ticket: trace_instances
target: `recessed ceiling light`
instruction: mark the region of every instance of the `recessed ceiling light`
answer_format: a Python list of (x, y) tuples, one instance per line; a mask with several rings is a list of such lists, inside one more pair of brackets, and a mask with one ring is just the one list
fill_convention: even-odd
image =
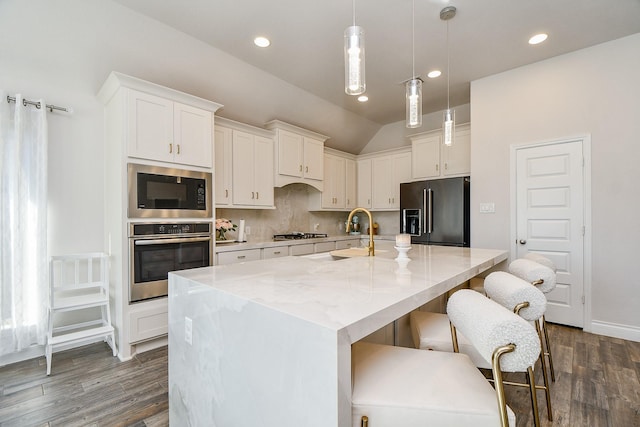
[(265, 37), (259, 36), (254, 39), (254, 44), (259, 47), (268, 47), (270, 44), (270, 40)]
[(357, 100), (360, 102), (367, 102), (368, 100), (368, 96), (364, 95), (362, 95), (357, 98)]
[(435, 70), (431, 71), (426, 75), (430, 78), (436, 78), (438, 77), (442, 74), (440, 70)]
[(533, 45), (541, 43), (547, 39), (548, 35), (543, 33), (541, 33), (531, 37), (528, 42), (529, 44)]

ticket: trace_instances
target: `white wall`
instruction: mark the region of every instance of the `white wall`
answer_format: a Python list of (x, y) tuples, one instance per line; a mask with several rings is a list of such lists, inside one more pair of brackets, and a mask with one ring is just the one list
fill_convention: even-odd
[[(640, 341), (640, 289), (637, 269), (640, 237), (640, 191), (637, 180), (640, 152), (640, 34), (627, 37), (472, 82), (471, 89), (471, 174), (473, 178), (472, 196), (471, 239), (475, 247), (510, 248), (510, 240), (510, 145), (553, 140), (582, 135), (591, 135), (592, 159), (591, 173), (592, 181), (592, 266), (592, 292), (588, 296), (592, 305), (592, 324), (585, 327), (599, 333), (613, 332)], [(479, 214), (480, 202), (495, 202), (496, 214)]]

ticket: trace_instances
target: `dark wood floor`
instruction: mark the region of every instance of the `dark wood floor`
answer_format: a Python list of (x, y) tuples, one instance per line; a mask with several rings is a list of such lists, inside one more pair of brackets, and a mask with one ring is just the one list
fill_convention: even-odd
[[(136, 356), (133, 360), (123, 363), (112, 357), (106, 344), (99, 343), (55, 354), (53, 360), (52, 376), (47, 377), (44, 357), (0, 368), (0, 426), (168, 426), (168, 405), (167, 350), (163, 348)], [(576, 329), (550, 324), (550, 330), (557, 378), (552, 388), (553, 423), (547, 420), (545, 399), (542, 391), (538, 392), (540, 407), (540, 418), (543, 426), (602, 426), (623, 427), (640, 426), (640, 343), (588, 334)], [(517, 427), (533, 426), (528, 390), (515, 387), (507, 387), (507, 401), (518, 417)]]

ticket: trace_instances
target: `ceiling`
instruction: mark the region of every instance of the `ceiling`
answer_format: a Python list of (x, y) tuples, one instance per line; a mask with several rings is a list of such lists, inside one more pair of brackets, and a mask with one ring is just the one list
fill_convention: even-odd
[[(366, 78), (368, 102), (362, 103), (344, 93), (343, 32), (354, 21), (352, 0), (189, 0), (114, 0), (118, 3), (190, 35), (340, 107), (381, 125), (404, 120), (405, 107), (403, 82), (412, 77), (412, 0), (356, 0), (356, 24), (364, 28), (366, 40)], [(415, 73), (425, 80), (423, 114), (444, 109), (447, 105), (446, 46), (447, 24), (439, 18), (440, 9), (448, 5), (457, 6), (457, 14), (449, 23), (450, 71), (450, 105), (455, 106), (470, 102), (470, 81), (583, 48), (640, 32), (640, 0), (545, 0), (525, 1), (503, 0), (415, 0)], [(255, 47), (252, 41), (257, 34), (271, 38), (272, 45), (264, 50)], [(527, 43), (529, 37), (540, 32), (549, 33), (548, 41), (533, 47)], [(428, 80), (426, 73), (432, 69), (442, 69), (442, 77)]]

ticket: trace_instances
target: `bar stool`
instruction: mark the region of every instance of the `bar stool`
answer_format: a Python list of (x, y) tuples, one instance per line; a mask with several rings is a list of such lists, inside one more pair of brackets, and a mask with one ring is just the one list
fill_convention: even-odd
[(536, 390), (532, 367), (540, 353), (540, 343), (533, 327), (525, 320), (477, 292), (465, 289), (454, 293), (450, 298), (447, 307), (451, 322), (450, 332), (457, 347), (458, 329), (478, 349), (478, 353), (491, 365), (495, 380), (495, 390), (466, 354), (458, 353), (433, 352), (361, 342), (352, 345), (352, 408), (353, 426), (367, 427), (370, 419), (373, 427), (443, 425), (506, 426), (515, 426), (515, 415), (506, 404), (502, 376), (502, 371), (527, 371), (531, 380), (531, 391)]
[[(545, 294), (550, 292), (556, 287), (556, 266), (551, 260), (541, 255), (530, 252), (523, 258), (513, 261), (509, 266), (509, 271), (513, 274), (533, 284)], [(550, 343), (547, 328), (546, 321), (544, 314), (539, 320), (540, 327), (542, 330), (542, 337), (544, 337), (543, 350), (544, 357), (548, 359), (548, 364), (551, 375), (552, 381), (555, 382), (555, 374)]]
[[(526, 321), (534, 322), (542, 316), (546, 308), (546, 299), (541, 291), (515, 276), (505, 272), (495, 272), (490, 274), (485, 278), (484, 289), (488, 297), (501, 306), (517, 314)], [(415, 311), (410, 314), (411, 331), (415, 347), (421, 349), (441, 351), (453, 351), (454, 347), (449, 331), (450, 317), (444, 314)], [(523, 372), (529, 374), (527, 384), (514, 382), (503, 382), (508, 385), (527, 386), (531, 389), (531, 400), (535, 426), (540, 426), (538, 411), (537, 399), (535, 395), (535, 389), (541, 389), (545, 391), (548, 419), (552, 422), (552, 415), (550, 390), (543, 357), (540, 352), (538, 355), (542, 364), (544, 385), (531, 387), (531, 376), (526, 369), (504, 372)], [(459, 351), (468, 355), (477, 368), (492, 369), (492, 364), (481, 355), (475, 345), (462, 334), (458, 334), (458, 343)], [(538, 334), (539, 347), (541, 345), (540, 334)]]

